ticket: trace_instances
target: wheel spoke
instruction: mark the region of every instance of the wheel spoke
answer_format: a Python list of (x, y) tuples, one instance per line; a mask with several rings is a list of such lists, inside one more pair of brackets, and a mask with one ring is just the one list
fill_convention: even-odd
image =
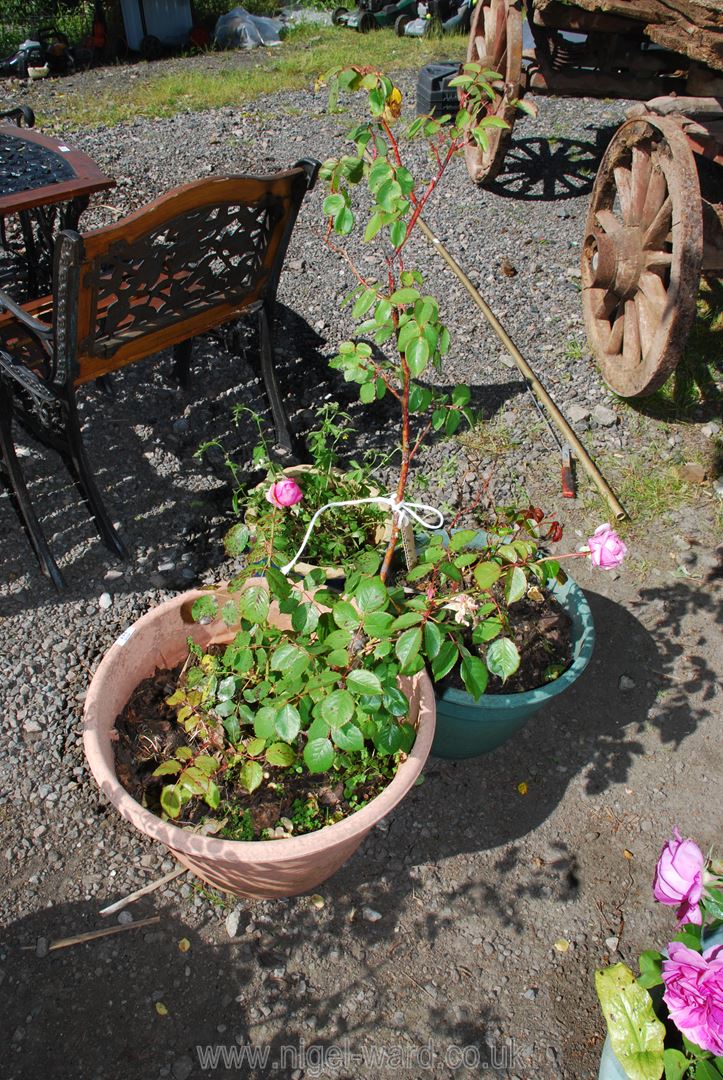
[(617, 306), (619, 302), (618, 296), (610, 290), (599, 288), (592, 288), (590, 291), (590, 300), (593, 313), (595, 318), (602, 320), (608, 321)]
[(623, 220), (626, 225), (630, 224), (631, 204), (631, 180), (630, 171), (626, 168), (622, 166), (617, 166), (613, 169), (618, 194), (620, 201)]
[(635, 146), (632, 151), (631, 174), (631, 217), (628, 224), (638, 225), (641, 221), (649, 186), (651, 169), (651, 161), (649, 149), (643, 146)]
[(641, 275), (639, 285), (642, 292), (650, 303), (654, 315), (659, 321), (664, 318), (668, 304), (668, 294), (664, 284), (658, 275), (650, 271), (644, 271)]
[(635, 302), (633, 299), (625, 301), (624, 316), (623, 360), (627, 364), (638, 364), (641, 359), (641, 349), (640, 330)]
[(657, 251), (646, 253), (646, 267), (650, 268), (670, 266), (672, 265), (673, 256), (671, 252)]
[(647, 229), (664, 203), (668, 193), (667, 183), (665, 175), (660, 167), (653, 167), (641, 219), (641, 225)]
[(616, 355), (620, 354), (623, 341), (624, 319), (624, 312), (621, 308), (614, 321), (608, 342), (605, 348), (606, 353), (610, 355)]
[(639, 325), (641, 345), (641, 352), (643, 359), (649, 356), (659, 322), (654, 313), (647, 298), (642, 292), (638, 292), (634, 299)]
[(670, 195), (668, 195), (654, 216), (643, 237), (643, 249), (659, 249), (666, 240), (671, 227), (672, 217), (672, 201)]
[(618, 231), (623, 227), (622, 223), (619, 219), (612, 211), (602, 209), (596, 211), (596, 218), (604, 232), (608, 234), (612, 234)]
[(484, 68), (488, 66), (488, 56), (485, 44), (484, 36), (476, 35), (474, 39), (474, 46), (477, 57), (477, 62), (481, 64)]

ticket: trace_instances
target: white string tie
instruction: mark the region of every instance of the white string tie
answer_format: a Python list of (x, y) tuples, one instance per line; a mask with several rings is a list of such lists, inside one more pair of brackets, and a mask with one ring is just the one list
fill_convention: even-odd
[[(444, 516), (438, 509), (428, 504), (398, 500), (396, 494), (389, 494), (353, 500), (330, 502), (319, 508), (311, 518), (301, 545), (293, 558), (284, 566), (279, 569), (285, 576), (291, 571), (302, 556), (318, 519), (325, 511), (338, 507), (350, 507), (368, 504), (376, 504), (388, 507), (400, 528), (412, 519), (425, 529), (441, 529), (444, 523)], [(431, 516), (423, 517), (421, 511)]]

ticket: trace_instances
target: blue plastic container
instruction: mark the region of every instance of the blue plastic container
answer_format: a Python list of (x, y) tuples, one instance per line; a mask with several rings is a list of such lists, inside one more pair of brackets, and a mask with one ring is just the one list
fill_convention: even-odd
[(555, 583), (551, 591), (572, 619), (573, 663), (560, 677), (543, 686), (526, 692), (506, 694), (486, 694), (475, 700), (465, 691), (450, 688), (437, 695), (437, 722), (432, 754), (443, 758), (458, 759), (471, 757), (486, 753), (501, 745), (525, 725), (530, 717), (552, 699), (566, 690), (582, 674), (590, 659), (594, 645), (594, 629), (591, 611), (582, 591), (569, 577), (564, 586)]

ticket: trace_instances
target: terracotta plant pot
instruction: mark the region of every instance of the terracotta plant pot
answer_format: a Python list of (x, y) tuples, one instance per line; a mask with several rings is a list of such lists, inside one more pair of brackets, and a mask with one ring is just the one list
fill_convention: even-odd
[(400, 686), (411, 700), (410, 720), (418, 729), (414, 747), (384, 791), (363, 808), (344, 820), (311, 833), (283, 840), (233, 841), (200, 835), (171, 824), (142, 807), (122, 786), (116, 776), (114, 754), (115, 722), (138, 684), (158, 668), (172, 668), (186, 656), (189, 635), (203, 648), (226, 628), (220, 620), (203, 625), (192, 622), (191, 607), (201, 591), (192, 591), (178, 596), (155, 608), (127, 629), (107, 652), (93, 678), (84, 707), (84, 751), (96, 783), (124, 818), (146, 835), (163, 843), (182, 864), (211, 885), (243, 897), (268, 898), (290, 896), (309, 891), (329, 877), (349, 858), (372, 828), (393, 809), (415, 783), (429, 754), (434, 733), (435, 705), (433, 688), (426, 672), (400, 681)]

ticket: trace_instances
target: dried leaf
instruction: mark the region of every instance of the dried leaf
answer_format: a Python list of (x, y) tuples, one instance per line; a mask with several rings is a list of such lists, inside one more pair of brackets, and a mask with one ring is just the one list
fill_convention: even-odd
[(159, 1001), (155, 1003), (155, 1009), (158, 1015), (163, 1016), (168, 1016), (168, 1010), (164, 1003)]
[(517, 784), (517, 790), (520, 795), (524, 796), (528, 794), (528, 784), (524, 781)]
[(325, 901), (323, 897), (318, 894), (313, 894), (310, 898), (311, 905), (318, 909), (322, 909), (325, 905)]
[(634, 858), (634, 855), (628, 848), (624, 849), (624, 855), (626, 859), (631, 860)]
[(191, 947), (190, 941), (186, 938), (183, 938), (179, 941), (178, 946), (179, 950), (183, 953), (185, 953), (189, 951)]
[(563, 938), (560, 938), (555, 941), (553, 946), (555, 950), (561, 953), (565, 953), (570, 949), (570, 944), (568, 940)]

